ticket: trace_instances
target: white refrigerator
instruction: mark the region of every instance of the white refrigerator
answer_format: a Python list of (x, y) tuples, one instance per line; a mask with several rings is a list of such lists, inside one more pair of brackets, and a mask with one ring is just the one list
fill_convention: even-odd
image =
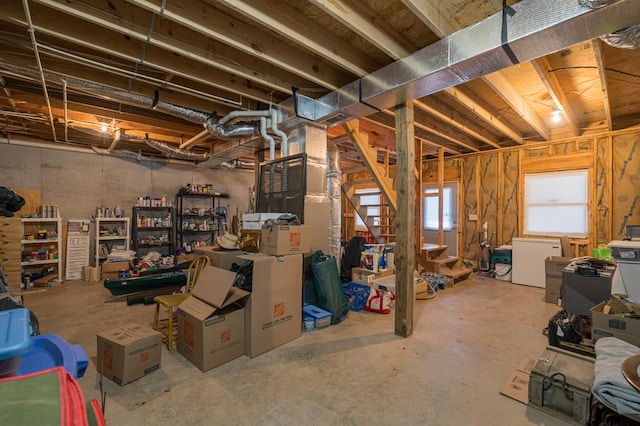
[(516, 284), (520, 284), (544, 288), (546, 279), (545, 272), (545, 259), (550, 256), (562, 256), (562, 247), (559, 239), (523, 238), (512, 238), (512, 282)]

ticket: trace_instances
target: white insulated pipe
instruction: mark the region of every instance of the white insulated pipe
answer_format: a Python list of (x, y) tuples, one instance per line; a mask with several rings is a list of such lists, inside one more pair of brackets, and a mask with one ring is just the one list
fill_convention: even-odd
[(267, 133), (266, 117), (260, 117), (260, 133), (263, 138), (267, 141), (269, 142), (270, 152), (269, 157), (270, 161), (275, 159), (275, 142), (274, 138)]

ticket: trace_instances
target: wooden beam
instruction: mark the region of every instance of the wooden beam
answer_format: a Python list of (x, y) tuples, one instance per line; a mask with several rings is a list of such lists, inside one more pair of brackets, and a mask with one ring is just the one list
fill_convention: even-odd
[(244, 53), (261, 59), (331, 90), (337, 90), (336, 82), (348, 82), (347, 75), (312, 56), (298, 51), (293, 51), (288, 44), (256, 28), (212, 7), (203, 8), (200, 1), (190, 0), (182, 0), (178, 2), (169, 2), (165, 4), (150, 0), (125, 0), (136, 5), (197, 32), (239, 50)]
[[(240, 77), (282, 93), (291, 93), (291, 84), (265, 73), (257, 73), (253, 70), (228, 60), (221, 60), (217, 57), (213, 57), (206, 49), (200, 48), (171, 36), (167, 34), (154, 33), (153, 37), (148, 40), (148, 29), (104, 13), (96, 13), (96, 9), (75, 1), (71, 7), (65, 0), (37, 0), (38, 3), (45, 5), (65, 14), (91, 23), (98, 26), (115, 32), (120, 35), (120, 41), (109, 46), (113, 49), (118, 50), (118, 46), (126, 40), (121, 35), (125, 34), (130, 38), (146, 43), (144, 61), (147, 62), (147, 49), (151, 46), (171, 52), (181, 58), (187, 58), (216, 69), (224, 71), (238, 78)], [(63, 21), (67, 26), (64, 32), (52, 34), (59, 37), (71, 37), (66, 41), (77, 42), (84, 37), (85, 31), (77, 38), (68, 35), (74, 31)], [(135, 62), (141, 61), (142, 52), (138, 52)], [(162, 69), (167, 72), (174, 72), (170, 69)], [(166, 52), (162, 55), (165, 60), (167, 56)]]
[(262, 0), (219, 0), (218, 2), (236, 11), (251, 20), (261, 24), (281, 35), (306, 48), (337, 65), (342, 67), (359, 76), (365, 75), (379, 68), (379, 64), (364, 53), (332, 33), (320, 24), (310, 19), (282, 2), (269, 2)]
[(396, 232), (397, 238), (395, 258), (397, 267), (396, 272), (396, 298), (395, 321), (395, 334), (407, 338), (413, 334), (414, 320), (413, 310), (414, 304), (414, 278), (416, 245), (414, 230), (416, 225), (413, 210), (413, 204), (416, 200), (415, 187), (415, 157), (413, 104), (409, 102), (403, 106), (396, 109), (397, 160), (396, 181), (397, 192), (399, 199), (396, 220)]
[(581, 131), (568, 99), (564, 92), (561, 84), (555, 74), (549, 72), (552, 68), (547, 58), (545, 56), (538, 59), (531, 61), (531, 63), (542, 81), (545, 85), (557, 108), (559, 108), (564, 119), (569, 125), (575, 136), (581, 136)]
[(373, 44), (388, 55), (396, 59), (406, 56), (416, 50), (416, 46), (409, 42), (405, 37), (379, 16), (360, 2), (344, 0), (308, 0), (313, 4)]
[(463, 116), (457, 111), (434, 96), (430, 96), (414, 101), (415, 107), (425, 111), (448, 124), (489, 145), (495, 148), (502, 148), (498, 140), (491, 134), (468, 118)]
[(597, 38), (591, 41), (597, 65), (603, 101), (603, 105), (607, 122), (607, 127), (609, 131), (613, 131), (613, 119), (611, 111), (611, 106), (609, 96), (608, 82), (606, 72), (606, 63), (601, 43), (603, 43)]
[(483, 77), (483, 80), (498, 93), (505, 102), (514, 110), (545, 140), (551, 140), (551, 135), (549, 129), (535, 111), (531, 108), (527, 102), (501, 73), (493, 73)]
[(496, 112), (492, 111), (488, 106), (484, 105), (477, 101), (463, 89), (459, 87), (452, 87), (454, 88), (445, 89), (443, 92), (471, 111), (477, 116), (515, 142), (519, 144), (524, 144), (524, 137), (516, 128), (503, 121)]
[(441, 39), (455, 32), (459, 29), (457, 25), (453, 24), (449, 18), (451, 13), (442, 7), (443, 2), (436, 0), (401, 0), (407, 8), (408, 8)]

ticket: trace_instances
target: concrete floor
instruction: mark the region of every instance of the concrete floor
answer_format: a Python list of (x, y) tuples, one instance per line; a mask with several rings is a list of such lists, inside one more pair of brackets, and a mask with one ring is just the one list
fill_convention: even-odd
[[(343, 323), (321, 330), (303, 333), (302, 337), (253, 359), (243, 356), (204, 374), (174, 350), (169, 352), (163, 344), (161, 369), (122, 388), (106, 378), (102, 384), (106, 394), (106, 419), (109, 425), (209, 425), (217, 423), (248, 425), (350, 425), (373, 424), (416, 425), (566, 425), (563, 421), (499, 394), (499, 390), (520, 359), (538, 357), (544, 351), (547, 340), (541, 333), (549, 318), (558, 308), (543, 301), (544, 289), (515, 285), (481, 276), (475, 277), (439, 292), (434, 299), (416, 302), (414, 335), (406, 339), (394, 335), (394, 316), (353, 311)], [(110, 295), (99, 283), (71, 281), (60, 287), (25, 295), (24, 302), (39, 318), (42, 333), (57, 334), (71, 343), (82, 344), (91, 361), (85, 376), (79, 380), (87, 398), (101, 398), (95, 365), (97, 333), (132, 321), (147, 325), (152, 320), (154, 306), (128, 305), (124, 302), (104, 303)]]

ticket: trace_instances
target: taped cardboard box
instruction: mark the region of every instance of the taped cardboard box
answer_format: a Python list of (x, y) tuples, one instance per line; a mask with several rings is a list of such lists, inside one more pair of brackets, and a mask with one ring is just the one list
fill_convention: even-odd
[(203, 371), (207, 371), (233, 359), (245, 354), (245, 306), (248, 300), (250, 293), (238, 288), (232, 287), (236, 274), (227, 270), (215, 267), (207, 267), (202, 272), (197, 284), (188, 298), (178, 306), (177, 323), (177, 346), (178, 352)]
[(558, 304), (558, 300), (561, 296), (561, 292), (560, 292), (562, 284), (563, 272), (564, 268), (570, 263), (572, 258), (568, 257), (554, 256), (550, 256), (545, 259), (545, 301), (548, 303)]
[(602, 302), (590, 309), (591, 319), (592, 339), (594, 342), (603, 337), (615, 337), (634, 345), (640, 346), (640, 318), (634, 318), (624, 315), (632, 313), (636, 309), (640, 308), (635, 304), (627, 305), (614, 297), (609, 301)]
[(310, 252), (310, 225), (277, 225), (275, 226), (263, 226), (261, 232), (259, 248), (261, 253), (279, 256), (293, 254), (304, 254)]
[(302, 313), (303, 259), (302, 254), (282, 256), (271, 256), (263, 254), (249, 254), (240, 258), (252, 261), (252, 291), (246, 309), (246, 346), (247, 354), (253, 358), (274, 348), (297, 338), (301, 335)]
[(106, 262), (102, 263), (101, 268), (101, 273), (102, 271), (101, 278), (102, 280), (111, 279), (115, 279), (119, 278), (119, 271), (123, 270), (125, 271), (129, 271), (131, 266), (129, 261), (114, 261), (112, 262)]
[(215, 250), (211, 245), (206, 247), (195, 248), (194, 253), (199, 256), (202, 255), (209, 257), (211, 261), (211, 266), (227, 270), (230, 270), (233, 263), (241, 263), (240, 256), (246, 253), (241, 250), (229, 250), (223, 249)]
[(160, 368), (162, 335), (158, 332), (148, 327), (132, 323), (121, 327), (103, 332), (97, 335), (97, 365), (98, 372), (120, 385), (124, 385), (140, 378)]
[(371, 286), (375, 280), (381, 278), (394, 275), (395, 271), (392, 268), (384, 270), (379, 270), (378, 272), (374, 272), (367, 269), (360, 268), (354, 267), (352, 270), (352, 282), (357, 283), (369, 285)]

